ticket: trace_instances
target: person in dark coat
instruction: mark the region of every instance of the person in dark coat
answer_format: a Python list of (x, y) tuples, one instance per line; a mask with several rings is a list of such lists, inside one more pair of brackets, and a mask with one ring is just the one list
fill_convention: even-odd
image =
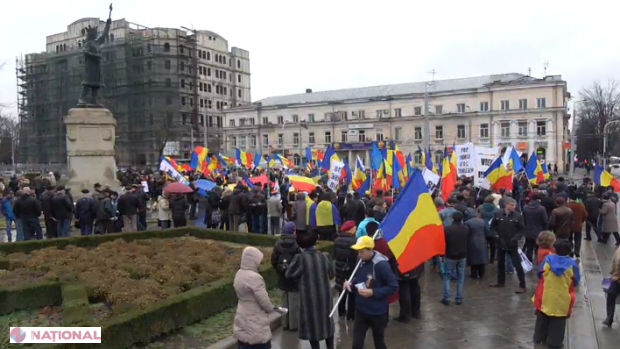
[(524, 208), (522, 213), (524, 222), (524, 227), (525, 243), (523, 247), (523, 251), (532, 264), (535, 260), (534, 257), (536, 255), (537, 245), (536, 240), (541, 231), (547, 230), (548, 220), (547, 211), (541, 204), (542, 197), (539, 193), (534, 195), (528, 204)]
[(39, 217), (42, 212), (41, 206), (36, 198), (32, 194), (29, 188), (26, 187), (22, 189), (22, 196), (18, 199), (16, 201), (13, 208), (15, 218), (20, 220), (23, 228), (25, 241), (31, 240), (36, 237), (36, 239), (41, 240), (42, 238), (41, 227), (39, 221)]
[(588, 214), (586, 224), (586, 235), (585, 240), (592, 241), (591, 231), (593, 230), (598, 239), (599, 243), (601, 240), (601, 235), (598, 229), (598, 221), (602, 204), (601, 200), (592, 192), (590, 192), (585, 202), (586, 210)]
[(41, 204), (42, 210), (44, 217), (44, 221), (46, 232), (47, 238), (54, 238), (58, 237), (57, 223), (53, 216), (52, 211), (52, 200), (54, 196), (56, 189), (55, 187), (50, 185), (44, 189), (46, 190), (41, 196)]
[[(345, 281), (350, 279), (353, 271), (357, 263), (358, 253), (350, 248), (356, 243), (355, 235), (357, 228), (356, 223), (352, 220), (348, 220), (343, 223), (338, 234), (334, 244), (335, 274), (335, 289), (339, 292), (343, 292), (343, 285)], [(342, 317), (346, 316), (346, 320), (353, 320), (355, 312), (355, 295), (347, 290), (346, 293), (338, 305), (338, 314)]]
[(220, 213), (221, 219), (221, 229), (226, 230), (231, 230), (229, 218), (230, 217), (229, 213), (229, 209), (231, 198), (232, 190), (227, 187), (223, 191), (219, 204)]
[(231, 230), (236, 232), (239, 231), (239, 226), (241, 223), (241, 218), (247, 211), (248, 206), (248, 202), (247, 195), (243, 191), (243, 185), (237, 185), (233, 191), (231, 197), (228, 211), (229, 213), (229, 222), (231, 226)]
[(318, 251), (315, 247), (318, 236), (314, 233), (308, 233), (309, 237), (305, 238), (300, 246), (304, 251), (294, 257), (285, 274), (287, 278), (299, 280), (300, 298), (300, 309), (298, 337), (302, 340), (309, 340), (312, 349), (320, 349), (320, 341), (325, 340), (328, 349), (334, 349), (334, 341), (335, 327), (333, 319), (329, 316), (333, 306), (333, 301), (330, 282), (335, 275), (332, 259), (327, 253)]
[(80, 229), (81, 235), (91, 235), (93, 232), (93, 225), (96, 218), (96, 208), (97, 204), (90, 194), (88, 189), (83, 189), (81, 193), (85, 195), (77, 201), (75, 207), (75, 217), (78, 223)]
[(404, 273), (397, 271), (396, 277), (397, 277), (399, 288), (399, 305), (400, 309), (399, 314), (394, 320), (405, 323), (409, 322), (411, 318), (421, 319), (421, 290), (419, 280), (422, 276), (426, 265), (423, 263), (417, 267)]
[(572, 210), (566, 206), (566, 202), (565, 198), (561, 197), (556, 197), (556, 204), (558, 207), (553, 210), (549, 219), (549, 228), (553, 230), (556, 235), (557, 239), (564, 239), (568, 240), (570, 236), (571, 228), (573, 224), (574, 216)]
[(185, 195), (176, 193), (169, 199), (169, 206), (171, 213), (173, 223), (175, 228), (178, 227), (183, 227), (187, 225), (187, 220), (186, 213), (190, 206)]
[(462, 224), (469, 228), (467, 254), (467, 262), (470, 267), (470, 277), (473, 279), (483, 279), (485, 275), (486, 264), (488, 260), (488, 253), (486, 235), (486, 226), (488, 223), (481, 218), (482, 214), (479, 213), (477, 217), (470, 218)]
[(111, 192), (109, 189), (105, 189), (98, 194), (98, 202), (96, 208), (96, 214), (97, 222), (99, 233), (104, 234), (114, 233), (114, 221), (112, 220), (115, 216), (115, 214), (110, 196), (111, 196)]
[(506, 254), (510, 257), (516, 270), (519, 281), (519, 289), (514, 292), (520, 294), (526, 291), (525, 275), (521, 263), (521, 259), (518, 253), (518, 242), (523, 236), (524, 224), (522, 214), (516, 211), (516, 201), (510, 197), (505, 200), (505, 208), (499, 211), (491, 222), (491, 228), (495, 230), (498, 234), (499, 249), (498, 268), (498, 277), (497, 282), (488, 286), (493, 287), (504, 287), (506, 275)]
[(298, 329), (299, 317), (299, 280), (295, 279), (286, 278), (286, 272), (295, 257), (302, 252), (297, 243), (295, 235), (295, 225), (292, 221), (285, 224), (280, 237), (276, 242), (273, 249), (271, 260), (271, 264), (278, 274), (278, 288), (284, 292), (282, 306), (288, 309), (288, 313), (283, 315), (282, 320), (282, 326), (284, 330), (296, 331)]
[(126, 192), (118, 198), (118, 211), (119, 211), (123, 221), (123, 232), (133, 232), (138, 230), (138, 212), (140, 208), (140, 201), (136, 195), (132, 191), (132, 187), (126, 187)]
[(445, 264), (445, 272), (443, 277), (444, 285), (444, 294), (441, 303), (445, 305), (449, 305), (451, 300), (451, 293), (450, 284), (452, 279), (456, 277), (457, 287), (455, 298), (455, 304), (458, 305), (462, 304), (463, 290), (464, 286), (467, 252), (468, 244), (469, 228), (461, 223), (464, 217), (461, 211), (455, 210), (452, 215), (453, 220), (451, 225), (444, 228), (445, 239), (446, 243)]
[(356, 224), (356, 226), (360, 224), (365, 218), (365, 205), (359, 200), (354, 199), (353, 195), (349, 193), (346, 196), (346, 201), (347, 201), (344, 205), (341, 210), (341, 217), (343, 221), (353, 220)]
[(491, 195), (486, 196), (482, 205), (478, 207), (478, 210), (481, 215), (481, 218), (486, 222), (485, 230), (487, 241), (489, 248), (489, 265), (494, 263), (497, 251), (497, 240), (496, 236), (497, 234), (491, 226), (489, 222), (491, 222), (494, 217), (499, 210), (494, 203), (495, 198)]
[(71, 220), (74, 214), (74, 204), (65, 193), (64, 187), (59, 187), (58, 190), (52, 199), (52, 214), (54, 218), (58, 225), (57, 226), (58, 237), (69, 237), (71, 226)]

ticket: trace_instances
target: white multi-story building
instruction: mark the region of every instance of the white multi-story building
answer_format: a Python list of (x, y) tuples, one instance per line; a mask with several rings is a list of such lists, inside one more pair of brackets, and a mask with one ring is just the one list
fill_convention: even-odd
[[(570, 97), (566, 82), (559, 76), (547, 76), (541, 79), (515, 73), (475, 77), (317, 92), (309, 90), (302, 94), (266, 98), (254, 103), (231, 108), (225, 112), (224, 134), (226, 151), (231, 154), (235, 148), (263, 153), (283, 153), (300, 165), (306, 147), (325, 149), (330, 143), (342, 158), (354, 160), (358, 154), (368, 164), (372, 141), (395, 140), (402, 152), (415, 154), (425, 137), (425, 119), (427, 119), (429, 132), (428, 143), (436, 160), (442, 157), (445, 147), (468, 142), (488, 146), (512, 146), (528, 155), (534, 151), (548, 163), (563, 165), (568, 155), (568, 124), (567, 103)], [(428, 91), (428, 111), (424, 117), (425, 95)]]

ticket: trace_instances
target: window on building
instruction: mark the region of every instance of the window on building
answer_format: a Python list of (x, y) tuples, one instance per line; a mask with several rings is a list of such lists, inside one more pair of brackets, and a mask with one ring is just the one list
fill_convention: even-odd
[(182, 124), (185, 125), (186, 123), (187, 116), (186, 113), (183, 113), (181, 114), (182, 118)]
[(207, 70), (207, 76), (211, 76), (211, 68), (209, 67), (208, 66), (206, 72)]
[(398, 118), (402, 117), (402, 108), (398, 108), (394, 109), (394, 116)]
[(359, 130), (358, 133), (358, 142), (364, 142), (366, 141), (366, 137), (365, 130)]
[(315, 115), (313, 114), (308, 114), (308, 120), (310, 123), (314, 123), (315, 121)]
[(458, 139), (462, 140), (466, 138), (466, 130), (465, 125), (457, 125), (457, 139)]
[(310, 144), (314, 144), (315, 142), (315, 136), (314, 132), (309, 132), (308, 135), (309, 138), (308, 143)]
[(537, 98), (537, 107), (538, 109), (542, 109), (546, 108), (546, 98)]
[(480, 110), (481, 112), (485, 112), (489, 111), (489, 102), (480, 102)]
[(186, 98), (187, 97), (183, 96), (181, 98), (181, 105), (186, 105)]
[(332, 143), (332, 139), (331, 132), (329, 131), (325, 131), (324, 134), (324, 143), (328, 144), (331, 143)]
[(164, 43), (164, 52), (170, 52), (170, 44), (168, 43)]
[(348, 131), (346, 130), (342, 130), (341, 133), (341, 138), (340, 142), (346, 143), (348, 140)]
[(509, 138), (510, 136), (510, 122), (501, 122), (500, 126), (501, 132), (501, 137), (505, 138)]
[(284, 135), (282, 134), (278, 134), (278, 144), (280, 148), (282, 148), (284, 143), (283, 141)]
[(246, 144), (246, 136), (240, 136), (240, 140), (239, 144), (240, 143), (239, 147), (242, 149), (245, 149), (247, 145)]
[(528, 100), (526, 99), (519, 99), (519, 109), (522, 110), (527, 110), (528, 108)]
[(166, 78), (165, 83), (165, 87), (171, 87), (172, 83), (171, 85), (171, 80), (170, 78)]
[(181, 88), (185, 88), (185, 81), (183, 78), (180, 83), (181, 87)]
[(295, 146), (298, 146), (300, 142), (300, 134), (298, 133), (294, 133), (293, 136), (293, 142)]
[(414, 115), (418, 116), (421, 115), (422, 115), (422, 107), (414, 107)]
[(262, 125), (268, 125), (268, 117), (262, 117)]
[(250, 118), (249, 121), (250, 125), (253, 125), (251, 126), (255, 125), (255, 121), (256, 122), (254, 118)]
[(185, 66), (184, 62), (180, 62), (180, 71), (183, 72), (184, 72), (185, 68)]
[(230, 120), (229, 121), (229, 126), (231, 127), (235, 127), (235, 121), (236, 120), (232, 119)]
[(244, 118), (242, 118), (238, 121), (240, 121), (239, 124), (239, 126), (243, 127), (243, 125), (244, 127), (246, 123), (246, 119)]
[(489, 138), (489, 125), (488, 123), (484, 123), (479, 125), (479, 137), (485, 139)]
[(207, 100), (207, 107), (208, 109), (212, 109), (212, 100), (208, 99)]
[(457, 113), (465, 113), (466, 107), (464, 103), (458, 103), (457, 106)]
[(383, 114), (383, 110), (381, 108), (380, 110), (376, 110), (376, 118), (380, 118), (378, 119), (382, 118)]
[(414, 132), (414, 139), (417, 140), (422, 140), (422, 128), (420, 127), (415, 127)]
[(403, 132), (402, 127), (396, 127), (395, 130), (395, 140), (397, 141), (401, 141), (403, 140), (402, 137), (403, 136), (402, 133)]
[(413, 160), (415, 164), (422, 164), (422, 154), (418, 151), (416, 151), (413, 155)]
[(251, 135), (250, 138), (250, 145), (251, 147), (255, 147), (256, 145), (256, 137), (255, 135)]
[(376, 141), (380, 141), (384, 140), (384, 136), (383, 131), (382, 129), (376, 129)]
[(277, 116), (277, 123), (281, 125), (282, 124), (284, 124), (283, 116)]
[(233, 147), (237, 147), (237, 138), (235, 136), (231, 136), (230, 139), (232, 148)]
[(528, 125), (527, 121), (519, 121), (518, 124), (518, 135), (521, 137), (526, 137), (528, 133)]
[(538, 136), (542, 136), (546, 135), (546, 121), (538, 121), (536, 122), (537, 126), (537, 134)]
[(212, 85), (207, 83), (206, 86), (206, 91), (209, 93), (213, 92), (212, 91)]
[(241, 83), (241, 74), (239, 74), (238, 73), (237, 78), (238, 83)]
[(443, 139), (443, 126), (435, 126), (435, 138), (439, 140)]
[[(238, 98), (241, 98), (242, 97), (242, 93), (241, 89), (238, 89)], [(231, 91), (232, 93), (232, 90)]]
[(435, 111), (438, 115), (442, 114), (443, 110), (443, 106), (441, 105), (436, 105), (435, 107)]
[(237, 64), (237, 68), (240, 69), (241, 67), (241, 62), (238, 58), (236, 62)]
[(299, 123), (299, 116), (295, 114), (296, 115), (292, 115), (292, 117), (293, 123)]
[(508, 110), (510, 109), (509, 100), (502, 100), (500, 103), (500, 109), (503, 110)]
[(269, 138), (268, 134), (263, 134), (262, 137), (262, 146), (264, 147), (268, 147), (269, 143)]
[(170, 70), (171, 68), (171, 62), (168, 60), (166, 60), (164, 64), (166, 70)]

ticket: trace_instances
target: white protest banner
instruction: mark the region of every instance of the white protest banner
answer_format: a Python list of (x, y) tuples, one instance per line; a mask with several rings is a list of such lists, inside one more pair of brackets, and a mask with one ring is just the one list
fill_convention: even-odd
[(426, 168), (422, 169), (422, 173), (425, 183), (426, 183), (430, 193), (433, 193), (437, 186), (440, 180), (440, 176), (437, 174)]
[(183, 175), (176, 170), (168, 161), (164, 159), (164, 160), (161, 161), (159, 170), (165, 173), (170, 177), (175, 179), (176, 181), (189, 185), (189, 181), (186, 180)]
[(344, 168), (344, 163), (341, 161), (337, 161), (333, 159), (332, 160), (330, 166), (330, 168), (328, 178), (327, 185), (331, 190), (335, 192), (337, 191), (341, 176), (343, 168)]
[(147, 181), (141, 181), (141, 186), (142, 184), (143, 190), (146, 193), (150, 192), (149, 191), (149, 189)]
[(486, 189), (490, 189), (490, 184), (484, 175), (486, 171), (500, 154), (500, 147), (489, 147), (475, 146), (475, 160), (476, 167), (475, 165), (474, 185), (477, 187)]
[(460, 145), (456, 145), (454, 151), (456, 152), (457, 160), (457, 176), (474, 177), (475, 167), (475, 148), (473, 143), (468, 143)]

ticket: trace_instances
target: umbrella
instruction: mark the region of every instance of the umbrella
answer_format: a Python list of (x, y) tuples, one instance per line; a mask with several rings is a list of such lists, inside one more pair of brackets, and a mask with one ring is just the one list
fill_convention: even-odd
[(196, 186), (198, 189), (198, 194), (203, 196), (207, 196), (207, 192), (211, 190), (216, 187), (216, 183), (213, 182), (208, 180), (202, 179), (200, 179), (196, 181)]
[(164, 187), (164, 192), (167, 193), (184, 193), (182, 194), (188, 193), (192, 193), (195, 191), (190, 187), (182, 183), (178, 182), (174, 182)]
[(288, 177), (290, 182), (296, 190), (300, 191), (304, 191), (309, 193), (316, 189), (316, 183), (310, 178), (301, 176), (293, 175), (289, 175)]
[[(267, 175), (264, 175), (263, 173), (263, 175), (252, 177), (248, 179), (253, 183), (251, 184), (256, 184), (261, 183), (261, 185), (265, 185), (267, 183), (268, 179)], [(273, 188), (275, 183), (272, 180), (269, 185)]]

